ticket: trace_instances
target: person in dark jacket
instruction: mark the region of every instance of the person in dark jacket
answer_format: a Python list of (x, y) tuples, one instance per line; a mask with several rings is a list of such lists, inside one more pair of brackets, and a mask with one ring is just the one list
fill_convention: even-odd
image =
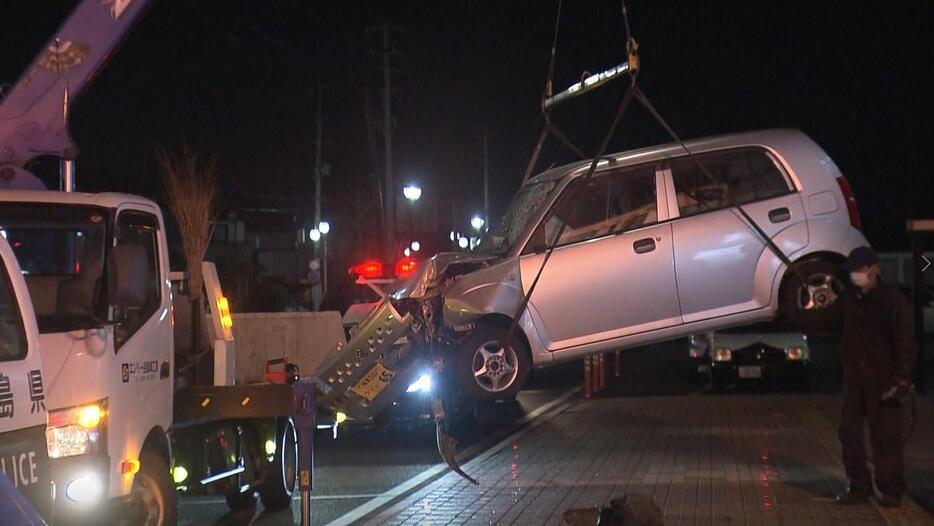
[(906, 296), (893, 285), (883, 283), (879, 275), (878, 259), (872, 248), (863, 246), (855, 249), (850, 253), (845, 266), (853, 286), (845, 291), (821, 319), (819, 330), (841, 333), (842, 361), (844, 376), (840, 429), (845, 471), (849, 481), (848, 490), (836, 496), (838, 504), (848, 505), (867, 501), (873, 491), (865, 453), (864, 424), (868, 421), (875, 474), (875, 484), (881, 494), (876, 501), (884, 507), (898, 507), (905, 489), (903, 444), (904, 440), (903, 420), (900, 405), (910, 394), (912, 368), (916, 358), (912, 316)]

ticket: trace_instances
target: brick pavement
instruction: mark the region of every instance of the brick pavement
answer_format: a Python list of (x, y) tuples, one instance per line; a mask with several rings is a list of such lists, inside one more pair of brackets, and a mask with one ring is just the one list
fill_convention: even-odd
[[(844, 480), (835, 433), (832, 396), (773, 395), (614, 398), (574, 402), (534, 422), (532, 426), (465, 464), (465, 470), (481, 482), (476, 488), (450, 472), (369, 519), (365, 524), (420, 525), (465, 524), (563, 524), (562, 514), (566, 509), (603, 505), (612, 498), (631, 493), (648, 494), (664, 509), (666, 524), (846, 524), (851, 526), (886, 524), (886, 518), (870, 504), (843, 508), (832, 503), (832, 494), (843, 489)], [(905, 523), (932, 518), (924, 512)], [(921, 447), (931, 454), (934, 442)]]

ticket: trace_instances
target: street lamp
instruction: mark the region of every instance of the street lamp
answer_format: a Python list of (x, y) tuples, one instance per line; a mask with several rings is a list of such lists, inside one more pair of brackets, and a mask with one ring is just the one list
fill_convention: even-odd
[(471, 220), (471, 225), (475, 230), (480, 231), (482, 230), (485, 224), (485, 220), (478, 215), (474, 215)]
[(422, 190), (419, 186), (414, 183), (408, 183), (403, 189), (403, 193), (404, 197), (413, 203), (419, 199), (422, 194)]
[(317, 228), (315, 228), (309, 231), (309, 239), (310, 237), (311, 241), (316, 242), (320, 241), (320, 240), (322, 236), (322, 232)]
[(328, 221), (321, 221), (318, 225), (317, 230), (319, 230), (321, 234), (326, 235), (329, 233), (330, 229), (330, 225)]
[(416, 240), (411, 243), (411, 251), (413, 252), (417, 252), (419, 251), (421, 247), (420, 242)]
[(458, 245), (461, 249), (465, 249), (469, 246), (469, 241), (467, 237), (460, 237), (458, 240)]

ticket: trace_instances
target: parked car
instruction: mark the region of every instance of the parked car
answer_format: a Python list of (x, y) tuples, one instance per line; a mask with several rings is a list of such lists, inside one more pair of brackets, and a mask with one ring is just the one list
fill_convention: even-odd
[(797, 331), (791, 331), (787, 328), (768, 323), (760, 323), (755, 325), (728, 329), (696, 335), (690, 338), (690, 355), (697, 372), (706, 377), (710, 392), (718, 392), (730, 384), (755, 383), (759, 388), (774, 390), (781, 387), (792, 387), (806, 392), (810, 387), (810, 365), (811, 361), (810, 346), (806, 335)]
[[(422, 264), (391, 296), (395, 310), (416, 317), (415, 330), (451, 365), (464, 388), (479, 398), (514, 398), (532, 366), (545, 366), (595, 353), (626, 348), (774, 318), (781, 310), (806, 318), (834, 303), (843, 285), (834, 273), (851, 249), (868, 243), (861, 233), (856, 201), (847, 182), (829, 156), (805, 134), (796, 130), (768, 130), (687, 141), (691, 156), (677, 143), (610, 155), (600, 161), (592, 179), (584, 180), (590, 161), (553, 168), (529, 180), (516, 195), (499, 224), (486, 233), (472, 253), (440, 254)], [(500, 342), (543, 264), (548, 246), (555, 246), (510, 342)], [(794, 263), (792, 272), (768, 245), (760, 231)]]

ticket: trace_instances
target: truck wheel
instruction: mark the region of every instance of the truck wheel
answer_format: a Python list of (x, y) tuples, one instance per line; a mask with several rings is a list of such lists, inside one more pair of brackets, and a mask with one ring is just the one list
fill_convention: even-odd
[(479, 325), (461, 344), (455, 365), (456, 369), (455, 374), (468, 396), (480, 400), (510, 400), (515, 398), (528, 377), (531, 364), (528, 350), (518, 334), (513, 334), (510, 345), (504, 346), (499, 341), (505, 337), (506, 328), (486, 325)]
[(289, 418), (279, 419), (275, 440), (276, 444), (276, 450), (271, 460), (266, 463), (266, 470), (265, 482), (260, 486), (259, 490), (263, 505), (266, 509), (274, 511), (288, 508), (291, 504), (293, 495), (295, 491), (298, 468), (298, 446), (296, 432), (293, 421)]
[(140, 470), (136, 475), (133, 482), (132, 493), (141, 502), (143, 509), (143, 524), (147, 526), (174, 526), (177, 522), (177, 494), (169, 472), (169, 468), (165, 461), (160, 455), (148, 451), (141, 454), (140, 461)]
[(796, 265), (805, 279), (803, 283), (798, 276), (792, 273), (788, 274), (780, 290), (779, 305), (782, 317), (805, 327), (817, 324), (825, 313), (837, 300), (845, 287), (844, 283), (837, 275), (837, 265), (827, 260), (813, 260)]

